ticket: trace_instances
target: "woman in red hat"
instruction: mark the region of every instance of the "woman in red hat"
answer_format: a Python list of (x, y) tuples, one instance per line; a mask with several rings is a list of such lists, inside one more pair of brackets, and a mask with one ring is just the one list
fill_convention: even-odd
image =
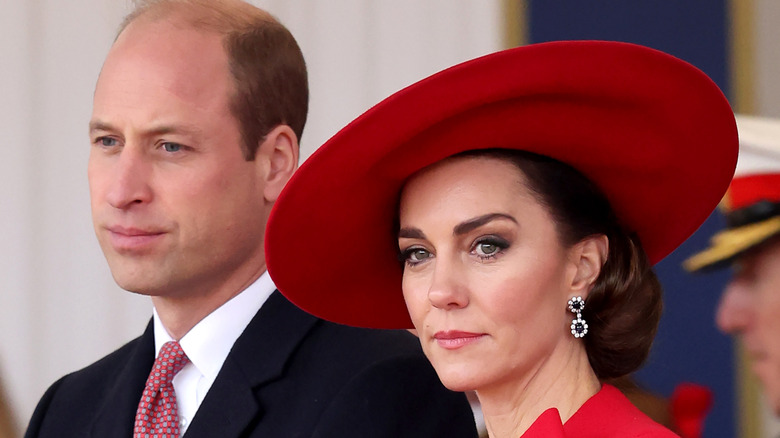
[(704, 221), (724, 194), (736, 164), (737, 140), (733, 114), (721, 92), (704, 73), (684, 62), (655, 50), (626, 43), (583, 41), (539, 44), (496, 53), (452, 67), (396, 93), (352, 122), (306, 161), (277, 201), (266, 232), (266, 257), (270, 273), (280, 291), (301, 308), (326, 319), (350, 325), (381, 328), (415, 328), (424, 351), (444, 384), (455, 391), (477, 390), (490, 437), (666, 437), (675, 435), (638, 412), (618, 390), (601, 381), (634, 372), (646, 359), (661, 314), (661, 288), (651, 266), (673, 250)]

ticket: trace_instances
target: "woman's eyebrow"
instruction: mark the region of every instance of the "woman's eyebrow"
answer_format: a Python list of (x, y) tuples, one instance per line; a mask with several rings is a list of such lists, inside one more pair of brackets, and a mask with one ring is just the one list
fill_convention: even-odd
[(504, 213), (490, 213), (462, 222), (453, 229), (453, 235), (463, 235), (492, 221), (500, 219), (506, 219), (518, 224), (517, 220), (512, 216)]
[[(459, 224), (454, 228), (453, 233), (455, 235), (460, 235), (465, 234), (490, 222), (495, 220), (504, 219), (509, 220), (517, 224), (517, 220), (512, 216), (504, 213), (491, 213), (470, 219)], [(398, 233), (398, 238), (425, 239), (425, 234), (418, 228), (411, 227), (409, 228), (401, 228)]]
[(401, 228), (398, 233), (398, 238), (424, 239), (425, 239), (425, 235), (420, 229), (416, 228)]

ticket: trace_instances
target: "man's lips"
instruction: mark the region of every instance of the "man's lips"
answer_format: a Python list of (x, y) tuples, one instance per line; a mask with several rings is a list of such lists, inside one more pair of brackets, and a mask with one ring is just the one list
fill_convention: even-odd
[(767, 359), (767, 355), (766, 353), (762, 351), (758, 351), (754, 350), (755, 351), (748, 351), (747, 354), (751, 361), (755, 363), (759, 363), (766, 360)]
[(766, 357), (766, 350), (761, 342), (757, 341), (755, 337), (749, 339), (745, 337), (741, 337), (742, 345), (748, 357), (754, 360), (760, 360)]
[(760, 380), (766, 384), (768, 377), (774, 374), (768, 371), (775, 367), (770, 362), (766, 360), (766, 356), (758, 355), (751, 355), (750, 358), (749, 364), (752, 371)]
[(164, 231), (156, 229), (146, 229), (130, 227), (116, 226), (110, 226), (105, 228), (108, 232), (112, 246), (118, 251), (138, 251), (144, 249), (158, 240), (166, 233)]
[(449, 331), (441, 331), (434, 334), (434, 338), (439, 346), (445, 349), (452, 350), (458, 349), (470, 344), (477, 342), (487, 334), (481, 333), (466, 332), (464, 331), (451, 330)]

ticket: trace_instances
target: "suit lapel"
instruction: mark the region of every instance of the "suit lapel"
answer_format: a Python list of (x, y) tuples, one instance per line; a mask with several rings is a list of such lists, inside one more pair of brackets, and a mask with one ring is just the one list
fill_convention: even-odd
[(260, 411), (251, 387), (229, 355), (226, 360), (216, 380), (209, 390), (185, 434), (184, 438), (213, 437), (217, 436), (224, 438), (241, 436), (242, 432), (252, 420)]
[(95, 417), (91, 432), (92, 437), (113, 437), (132, 436), (135, 415), (140, 398), (147, 379), (154, 362), (154, 344), (153, 325), (150, 321), (142, 337), (137, 339), (137, 344), (127, 359), (123, 368), (118, 371), (114, 385), (108, 393), (104, 404)]
[(260, 391), (263, 385), (282, 376), (286, 365), (296, 348), (318, 321), (318, 319), (300, 310), (284, 298), (277, 290), (267, 300), (235, 343), (216, 379), (198, 410), (186, 433), (185, 438), (215, 437), (230, 438), (241, 436), (243, 431), (252, 423), (261, 421), (263, 407), (258, 404), (256, 391)]

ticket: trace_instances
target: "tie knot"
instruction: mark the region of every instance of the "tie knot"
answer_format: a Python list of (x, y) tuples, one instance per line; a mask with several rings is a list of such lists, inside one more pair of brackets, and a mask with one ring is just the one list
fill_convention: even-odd
[(174, 341), (169, 341), (163, 345), (155, 361), (149, 381), (156, 388), (166, 384), (171, 381), (176, 374), (189, 362), (189, 360), (178, 342)]
[(172, 341), (163, 345), (155, 361), (137, 409), (134, 426), (134, 438), (143, 438), (147, 437), (168, 438), (179, 437), (178, 410), (175, 391), (172, 382), (173, 378), (189, 361), (178, 342)]

